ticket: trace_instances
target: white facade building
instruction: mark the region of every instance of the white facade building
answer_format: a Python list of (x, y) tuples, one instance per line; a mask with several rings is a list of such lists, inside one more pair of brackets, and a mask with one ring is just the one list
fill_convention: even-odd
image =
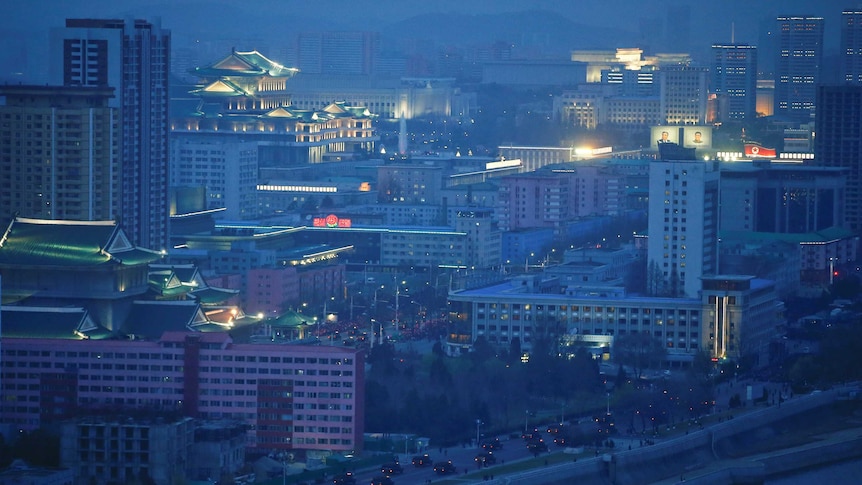
[(219, 213), (220, 218), (235, 220), (252, 219), (258, 215), (257, 205), (258, 143), (230, 137), (189, 133), (174, 133), (171, 139), (171, 186), (204, 186), (206, 190), (206, 199), (207, 209), (225, 208), (226, 210)]
[(719, 175), (718, 162), (708, 162), (693, 160), (651, 161), (649, 185), (649, 220), (648, 267), (647, 272), (648, 290), (655, 293), (697, 298), (701, 285), (700, 278), (705, 275), (714, 275), (717, 271), (717, 251), (719, 212)]

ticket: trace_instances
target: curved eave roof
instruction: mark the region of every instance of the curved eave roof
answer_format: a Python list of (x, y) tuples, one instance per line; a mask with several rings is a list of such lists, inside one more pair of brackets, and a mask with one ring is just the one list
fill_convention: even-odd
[(191, 73), (200, 76), (216, 76), (220, 77), (229, 76), (235, 76), (254, 77), (259, 76), (282, 77), (291, 77), (298, 73), (299, 69), (284, 66), (271, 60), (254, 50), (255, 51), (239, 52), (235, 51), (226, 57), (208, 66), (193, 69)]
[(215, 304), (222, 303), (237, 295), (239, 290), (234, 290), (210, 287), (201, 289), (195, 290), (191, 292), (191, 296), (197, 299), (202, 304)]
[(275, 319), (269, 320), (266, 322), (275, 327), (292, 327), (294, 328), (306, 325), (312, 325), (315, 323), (313, 317), (301, 314), (293, 311), (289, 311)]
[(159, 253), (128, 245), (125, 236), (114, 222), (49, 221), (18, 218), (11, 223), (4, 234), (0, 234), (0, 265), (17, 266), (95, 266), (107, 264), (137, 265), (150, 263), (161, 258)]

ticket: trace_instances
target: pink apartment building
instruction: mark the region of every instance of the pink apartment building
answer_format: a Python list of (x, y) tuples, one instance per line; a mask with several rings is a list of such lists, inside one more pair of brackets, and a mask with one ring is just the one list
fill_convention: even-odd
[(559, 229), (568, 223), (584, 217), (601, 216), (617, 216), (625, 211), (626, 186), (625, 177), (606, 167), (582, 165), (572, 169), (546, 170), (502, 177), (497, 200), (498, 223), (502, 231), (543, 228)]
[(298, 270), (294, 267), (281, 267), (251, 268), (247, 274), (247, 283), (244, 307), (249, 314), (263, 313), (268, 316), (284, 314), (290, 307), (297, 307), (303, 303), (319, 304), (332, 297), (339, 301), (344, 298), (344, 286), (346, 279), (345, 267), (342, 263), (334, 265), (314, 266)]
[(247, 446), (261, 450), (312, 450), (354, 451), (362, 448), (364, 404), (364, 353), (353, 348), (234, 343), (227, 333), (167, 332), (157, 341), (40, 339), (36, 338), (2, 338), (2, 380), (0, 384), (0, 423), (13, 430), (32, 429), (91, 410), (120, 412), (124, 409), (158, 409), (181, 412), (187, 416), (208, 419), (238, 419), (248, 424)]

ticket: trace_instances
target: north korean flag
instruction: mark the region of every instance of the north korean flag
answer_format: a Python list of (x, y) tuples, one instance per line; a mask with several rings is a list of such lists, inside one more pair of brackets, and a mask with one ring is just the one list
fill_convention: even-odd
[(744, 150), (745, 156), (750, 157), (776, 157), (777, 155), (775, 148), (767, 148), (760, 146), (756, 144), (744, 144)]

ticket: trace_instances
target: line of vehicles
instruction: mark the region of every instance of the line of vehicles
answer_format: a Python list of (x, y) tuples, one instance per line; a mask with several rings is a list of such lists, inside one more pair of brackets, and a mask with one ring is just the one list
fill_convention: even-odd
[[(457, 468), (451, 460), (439, 461), (434, 462), (427, 453), (422, 455), (417, 455), (412, 458), (412, 465), (417, 468), (432, 467), (433, 471), (440, 475), (453, 474), (457, 473)], [(394, 485), (393, 476), (403, 474), (405, 470), (394, 455), (393, 459), (381, 465), (380, 470), (380, 474), (375, 476), (371, 480), (371, 485)], [(357, 481), (355, 475), (352, 471), (348, 471), (338, 475), (333, 478), (333, 485), (356, 485)]]
[[(434, 461), (428, 453), (413, 456), (410, 464), (415, 468), (430, 468), (436, 474), (441, 475), (458, 474), (458, 468), (450, 459)], [(498, 458), (494, 452), (503, 449), (503, 442), (497, 437), (480, 442), (480, 451), (474, 456), (474, 461), (477, 468), (484, 468), (497, 464)], [(380, 466), (379, 473), (371, 479), (371, 485), (394, 485), (394, 476), (404, 474), (405, 470), (396, 455)], [(521, 435), (527, 449), (532, 454), (537, 456), (541, 453), (547, 452), (549, 448), (542, 434), (545, 429), (534, 428), (534, 429)], [(357, 480), (353, 472), (349, 471), (333, 477), (333, 485), (357, 485)], [(561, 427), (549, 426), (546, 431), (553, 438), (555, 443), (561, 446), (565, 446), (567, 442)]]

